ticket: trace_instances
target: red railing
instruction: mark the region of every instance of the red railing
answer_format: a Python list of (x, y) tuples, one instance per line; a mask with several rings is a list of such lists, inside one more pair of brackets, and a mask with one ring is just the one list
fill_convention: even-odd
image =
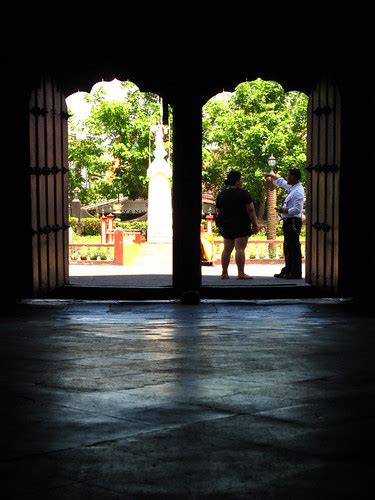
[(69, 243), (69, 264), (106, 264), (123, 265), (123, 231), (121, 228), (117, 228), (114, 232), (114, 239), (113, 243), (94, 243), (96, 244)]

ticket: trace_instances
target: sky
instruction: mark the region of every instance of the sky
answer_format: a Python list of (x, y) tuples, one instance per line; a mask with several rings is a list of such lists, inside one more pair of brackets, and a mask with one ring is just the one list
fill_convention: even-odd
[[(75, 116), (78, 121), (84, 120), (90, 114), (90, 104), (85, 101), (85, 97), (88, 93), (79, 91), (73, 94), (72, 94), (66, 98), (66, 102), (69, 109)], [(91, 89), (90, 93), (92, 93), (101, 86), (105, 88), (108, 100), (121, 100), (126, 96), (126, 92), (121, 85), (121, 81), (115, 79), (109, 82), (105, 81), (97, 82)], [(216, 95), (215, 98), (221, 100), (226, 99), (234, 93), (224, 91)]]
[[(89, 114), (91, 105), (85, 101), (85, 97), (89, 93), (79, 91), (73, 94), (72, 94), (66, 98), (66, 102), (69, 110), (73, 113), (78, 121), (85, 119)], [(126, 96), (126, 92), (121, 86), (121, 82), (116, 79), (109, 82), (105, 81), (97, 82), (91, 89), (90, 93), (92, 93), (100, 87), (103, 86), (105, 89), (107, 94), (107, 98), (109, 101), (114, 100), (121, 100)]]

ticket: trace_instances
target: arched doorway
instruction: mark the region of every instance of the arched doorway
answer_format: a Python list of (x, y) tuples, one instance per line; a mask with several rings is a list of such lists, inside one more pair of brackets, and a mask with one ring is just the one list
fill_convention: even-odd
[[(274, 207), (281, 206), (287, 193), (284, 189), (278, 189), (264, 178), (264, 173), (273, 170), (285, 179), (290, 168), (300, 168), (302, 185), (306, 186), (305, 177), (307, 130), (307, 115), (308, 95), (295, 89), (286, 91), (280, 83), (259, 78), (241, 82), (231, 91), (224, 90), (207, 101), (203, 107), (203, 134), (202, 149), (203, 191), (211, 191), (214, 199), (224, 188), (224, 180), (228, 172), (232, 170), (240, 171), (243, 177), (243, 186), (249, 193), (254, 203), (258, 221), (259, 233), (250, 237), (245, 250), (246, 272), (252, 279), (239, 281), (235, 280), (237, 273), (233, 252), (229, 270), (229, 280), (219, 282), (217, 278), (221, 275), (221, 254), (224, 245), (222, 237), (214, 223), (210, 235), (205, 230), (202, 235), (207, 249), (207, 257), (212, 256), (211, 267), (202, 266), (203, 284), (227, 286), (271, 286), (304, 285), (304, 281), (298, 280), (283, 282), (273, 277), (284, 266), (282, 221)], [(302, 224), (301, 241), (302, 257), (305, 252), (305, 224)], [(207, 242), (211, 236), (212, 248)], [(304, 264), (302, 264), (302, 275), (304, 278)], [(273, 162), (269, 164), (271, 157)]]
[[(44, 294), (67, 284), (67, 213), (66, 178), (67, 169), (66, 146), (66, 128), (67, 112), (62, 103), (62, 95), (51, 80), (43, 79), (33, 93), (30, 102), (30, 179), (31, 198), (33, 289), (34, 295)], [(340, 131), (340, 101), (338, 89), (330, 82), (321, 80), (312, 92), (310, 98), (308, 145), (308, 190), (310, 201), (307, 207), (307, 220), (306, 271), (307, 279), (319, 293), (332, 294), (339, 292), (339, 247)], [(201, 281), (199, 233), (201, 210), (201, 168), (196, 165), (201, 159), (201, 148), (200, 100), (191, 95), (182, 97), (176, 100), (174, 159), (175, 164), (173, 201), (174, 211), (174, 250), (173, 289), (168, 296), (177, 296), (185, 290), (199, 290)], [(190, 241), (184, 240), (184, 234), (193, 229)]]
[(148, 287), (169, 287), (172, 281), (172, 231), (171, 180), (173, 165), (171, 160), (172, 126), (173, 119), (170, 108), (166, 117), (162, 98), (154, 92), (143, 92), (134, 82), (115, 80), (96, 82), (89, 92), (75, 92), (66, 98), (70, 115), (69, 124), (69, 188), (70, 226), (69, 259), (70, 284), (79, 286)]

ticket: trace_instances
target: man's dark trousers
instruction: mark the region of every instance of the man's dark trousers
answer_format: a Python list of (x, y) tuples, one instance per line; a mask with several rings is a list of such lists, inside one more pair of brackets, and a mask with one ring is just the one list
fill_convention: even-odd
[(285, 265), (281, 272), (285, 276), (289, 276), (297, 278), (300, 278), (302, 274), (302, 262), (301, 245), (299, 240), (302, 224), (302, 219), (298, 217), (285, 218), (283, 224), (284, 242), (283, 247), (284, 249)]

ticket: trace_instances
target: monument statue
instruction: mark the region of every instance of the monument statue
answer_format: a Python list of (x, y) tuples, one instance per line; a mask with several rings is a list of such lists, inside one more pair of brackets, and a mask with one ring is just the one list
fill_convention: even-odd
[(159, 122), (158, 124), (151, 127), (151, 131), (155, 132), (154, 133), (154, 138), (156, 149), (161, 148), (164, 150), (164, 138), (165, 132), (169, 131), (168, 130), (168, 127), (166, 127), (162, 124)]

